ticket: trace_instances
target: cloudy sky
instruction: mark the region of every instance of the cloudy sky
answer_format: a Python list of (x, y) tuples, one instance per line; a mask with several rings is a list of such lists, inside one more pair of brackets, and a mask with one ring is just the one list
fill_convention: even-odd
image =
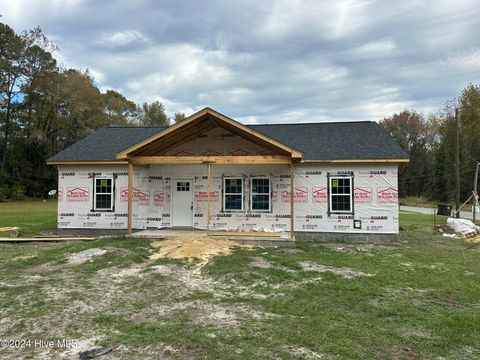
[(175, 1), (122, 0), (114, 1), (80, 0), (0, 0), (1, 20), (20, 32), (38, 25), (61, 48), (55, 55), (65, 66), (90, 69), (100, 89), (114, 88), (136, 102), (159, 100), (166, 105), (168, 113), (183, 112), (188, 115), (207, 105), (233, 118), (248, 123), (366, 120), (378, 120), (409, 107), (426, 113), (437, 111), (447, 99), (455, 98), (469, 82), (480, 83), (480, 4), (478, 0), (382, 1), (357, 0), (213, 1), (189, 0)]

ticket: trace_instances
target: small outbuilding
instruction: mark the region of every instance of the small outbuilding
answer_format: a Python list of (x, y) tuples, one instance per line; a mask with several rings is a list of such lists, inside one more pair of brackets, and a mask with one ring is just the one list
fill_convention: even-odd
[(58, 229), (123, 229), (130, 234), (137, 229), (156, 228), (190, 228), (210, 231), (255, 232), (285, 232), (292, 239), (316, 240), (333, 239), (369, 242), (392, 242), (398, 238), (399, 226), (398, 193), (398, 163), (409, 161), (407, 155), (391, 137), (375, 122), (302, 123), (258, 125), (244, 125), (210, 108), (206, 108), (169, 127), (107, 127), (96, 132), (48, 159), (48, 164), (58, 166)]

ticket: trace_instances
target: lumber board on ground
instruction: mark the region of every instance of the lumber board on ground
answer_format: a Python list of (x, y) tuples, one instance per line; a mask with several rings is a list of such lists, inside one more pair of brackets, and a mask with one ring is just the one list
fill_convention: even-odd
[(14, 238), (10, 237), (0, 237), (0, 242), (25, 242), (46, 241), (62, 241), (83, 240), (95, 240), (95, 237), (39, 237), (41, 238), (33, 237), (18, 237)]

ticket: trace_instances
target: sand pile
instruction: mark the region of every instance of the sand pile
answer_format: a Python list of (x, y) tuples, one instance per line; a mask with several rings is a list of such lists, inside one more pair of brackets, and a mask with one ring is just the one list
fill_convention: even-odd
[(197, 259), (206, 264), (211, 257), (222, 255), (229, 255), (232, 251), (232, 247), (238, 246), (249, 247), (234, 241), (223, 239), (214, 239), (206, 236), (202, 237), (177, 237), (155, 242), (150, 245), (153, 247), (159, 249), (159, 252), (150, 256), (150, 259), (156, 260), (161, 258), (180, 259), (186, 259), (190, 261), (194, 259)]

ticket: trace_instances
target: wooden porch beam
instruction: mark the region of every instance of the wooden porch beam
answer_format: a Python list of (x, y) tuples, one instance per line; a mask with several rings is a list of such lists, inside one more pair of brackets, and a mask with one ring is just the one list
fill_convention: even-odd
[(290, 237), (293, 241), (295, 239), (294, 230), (294, 215), (295, 217), (294, 210), (294, 204), (295, 186), (294, 179), (295, 177), (294, 164), (293, 161), (290, 165), (290, 172), (291, 188), (290, 213)]
[(207, 168), (207, 235), (208, 233), (210, 224), (211, 206), (211, 163), (208, 163)]
[(130, 164), (143, 165), (147, 164), (154, 165), (161, 165), (168, 164), (175, 165), (216, 163), (214, 164), (236, 164), (240, 165), (257, 164), (291, 164), (292, 160), (290, 157), (276, 156), (264, 156), (259, 155), (255, 156), (139, 156), (130, 158)]
[(128, 215), (127, 224), (127, 235), (130, 236), (132, 235), (132, 221), (133, 217), (132, 210), (132, 196), (133, 174), (133, 164), (129, 160), (128, 165), (128, 202), (127, 217)]

